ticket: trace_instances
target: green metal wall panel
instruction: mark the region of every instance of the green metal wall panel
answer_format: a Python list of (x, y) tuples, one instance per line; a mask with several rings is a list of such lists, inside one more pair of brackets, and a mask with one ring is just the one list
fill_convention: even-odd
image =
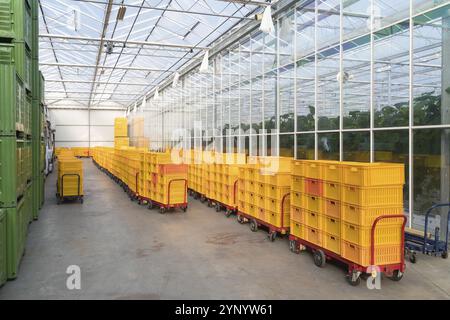
[(7, 247), (7, 275), (8, 279), (13, 279), (17, 278), (20, 262), (24, 252), (27, 233), (29, 223), (28, 218), (30, 215), (30, 204), (25, 201), (23, 197), (19, 202), (16, 208), (9, 208), (5, 209), (6, 215), (7, 228), (6, 233), (7, 237), (6, 241)]
[(15, 112), (16, 108), (16, 79), (15, 70), (12, 65), (4, 65), (0, 64), (0, 83), (2, 84), (0, 87), (0, 135), (4, 135), (15, 136), (16, 130), (16, 116)]
[(8, 39), (18, 41), (25, 41), (28, 47), (32, 48), (32, 12), (31, 3), (27, 0), (0, 0), (0, 39)]
[(0, 64), (13, 64), (14, 62), (14, 46), (10, 44), (4, 43), (6, 44), (0, 43)]
[(17, 169), (17, 142), (15, 137), (0, 137), (0, 207), (15, 207), (17, 203), (17, 183), (18, 177), (16, 167)]
[(0, 209), (0, 287), (6, 282), (7, 278), (7, 264), (6, 259), (7, 255), (6, 236), (7, 231), (6, 220), (6, 210)]

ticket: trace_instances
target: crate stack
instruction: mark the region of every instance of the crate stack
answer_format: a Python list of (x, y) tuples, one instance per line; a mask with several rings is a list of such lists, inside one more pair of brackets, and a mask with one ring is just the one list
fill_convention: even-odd
[[(291, 183), (291, 234), (312, 244), (325, 249), (353, 263), (363, 266), (370, 266), (371, 229), (376, 219), (383, 216), (403, 215), (403, 200), (404, 168), (403, 164), (342, 162), (330, 161), (312, 161), (301, 160), (293, 162), (293, 173)], [(381, 219), (375, 229), (375, 265), (382, 265), (399, 263), (402, 251), (401, 244), (401, 227), (403, 222), (402, 218)]]
[(17, 277), (19, 265), (24, 249), (29, 222), (38, 217), (40, 201), (39, 193), (42, 188), (40, 184), (43, 180), (40, 171), (41, 161), (39, 145), (41, 136), (39, 123), (40, 119), (39, 106), (35, 107), (34, 101), (40, 99), (38, 60), (38, 14), (36, 1), (22, 0), (1, 0), (0, 5), (0, 157), (0, 230), (0, 286), (8, 279), (13, 279)]
[(75, 199), (79, 200), (83, 202), (84, 191), (83, 186), (83, 161), (73, 156), (73, 152), (66, 152), (65, 154), (61, 154), (58, 159), (58, 169), (57, 188), (57, 192), (58, 204), (67, 199)]
[(118, 149), (122, 147), (127, 147), (131, 144), (130, 143), (128, 136), (128, 122), (127, 118), (117, 118), (115, 119), (114, 130), (114, 145), (116, 149)]
[(270, 230), (285, 233), (289, 230), (290, 224), (290, 194), (291, 158), (277, 157), (249, 157), (248, 164), (239, 168), (238, 197), (238, 207), (240, 212), (258, 221), (258, 223), (267, 226)]

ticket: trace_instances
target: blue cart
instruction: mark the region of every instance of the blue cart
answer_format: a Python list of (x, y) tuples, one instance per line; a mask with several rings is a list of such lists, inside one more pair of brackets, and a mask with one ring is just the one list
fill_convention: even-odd
[(425, 221), (424, 232), (415, 232), (412, 230), (405, 230), (405, 255), (408, 256), (411, 263), (416, 263), (417, 259), (416, 252), (421, 252), (428, 255), (436, 256), (440, 255), (444, 259), (448, 259), (448, 241), (449, 233), (450, 209), (447, 214), (447, 222), (446, 235), (444, 240), (440, 239), (440, 227), (435, 227), (434, 235), (428, 232), (428, 223), (429, 217), (433, 210), (445, 207), (450, 207), (450, 203), (446, 204), (437, 204), (428, 209), (425, 216)]

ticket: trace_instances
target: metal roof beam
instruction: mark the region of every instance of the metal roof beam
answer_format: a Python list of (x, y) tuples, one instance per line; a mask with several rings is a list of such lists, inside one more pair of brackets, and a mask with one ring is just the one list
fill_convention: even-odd
[(84, 68), (91, 68), (106, 69), (129, 70), (136, 71), (157, 72), (170, 72), (169, 70), (163, 69), (146, 68), (142, 67), (126, 67), (100, 66), (84, 64), (76, 64), (54, 63), (40, 63), (41, 66), (46, 66), (63, 67)]
[(75, 83), (90, 84), (94, 83), (95, 84), (116, 84), (120, 85), (139, 86), (148, 86), (152, 84), (147, 83), (124, 82), (114, 82), (100, 81), (96, 81), (76, 80), (67, 80), (49, 79), (45, 79), (45, 83), (49, 82), (68, 83)]

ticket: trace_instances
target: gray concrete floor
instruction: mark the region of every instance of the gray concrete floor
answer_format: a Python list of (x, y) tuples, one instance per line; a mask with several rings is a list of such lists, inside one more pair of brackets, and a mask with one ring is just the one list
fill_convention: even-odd
[[(83, 205), (76, 203), (57, 206), (55, 196), (55, 174), (51, 175), (47, 181), (46, 202), (39, 220), (31, 225), (25, 255), (22, 261), (18, 279), (8, 282), (0, 291), (0, 299), (270, 299), (450, 299), (450, 261), (437, 258), (420, 256), (417, 265), (408, 264), (406, 274), (400, 283), (383, 278), (381, 290), (368, 290), (364, 282), (358, 287), (349, 287), (344, 278), (345, 270), (340, 265), (328, 264), (323, 270), (314, 266), (310, 252), (304, 252), (298, 255), (290, 253), (287, 239), (278, 239), (273, 243), (269, 242), (264, 231), (252, 233), (247, 225), (239, 225), (233, 217), (227, 218), (197, 201), (190, 199), (190, 207), (187, 213), (177, 212), (162, 215), (157, 211), (150, 211), (129, 200), (121, 188), (95, 167), (90, 160), (85, 160), (85, 187), (86, 197)], [(78, 265), (81, 269), (81, 290), (70, 291), (66, 287), (66, 268), (71, 265)]]

